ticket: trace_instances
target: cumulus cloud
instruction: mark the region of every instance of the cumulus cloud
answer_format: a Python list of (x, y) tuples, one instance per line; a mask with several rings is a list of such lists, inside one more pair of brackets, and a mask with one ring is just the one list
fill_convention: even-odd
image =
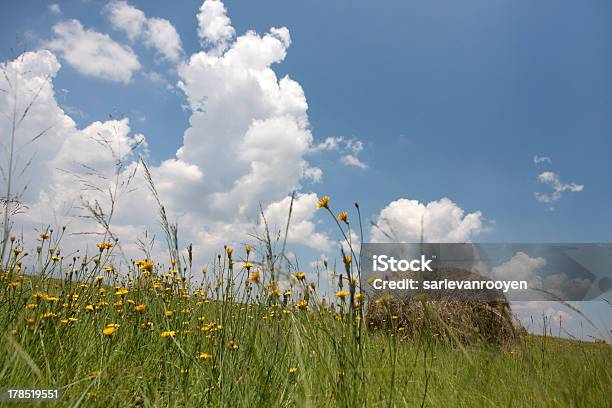
[(444, 198), (424, 204), (418, 201), (403, 198), (390, 203), (380, 211), (371, 230), (371, 242), (420, 242), (422, 237), (425, 242), (441, 243), (450, 242), (467, 242), (484, 230), (482, 213), (478, 211), (466, 215), (464, 210), (448, 198)]
[(80, 22), (76, 20), (67, 20), (53, 26), (54, 38), (43, 45), (45, 47), (57, 52), (73, 67), (82, 74), (109, 80), (127, 83), (131, 80), (133, 73), (141, 68), (138, 58), (130, 48), (114, 41), (107, 35), (92, 30), (84, 29)]
[[(314, 146), (307, 113), (308, 106), (302, 86), (288, 76), (278, 78), (270, 66), (283, 61), (291, 41), (288, 29), (282, 27), (260, 34), (250, 31), (228, 42), (226, 51), (206, 49), (196, 53), (178, 67), (180, 89), (185, 93), (191, 115), (182, 145), (175, 155), (149, 168), (157, 190), (170, 218), (179, 222), (179, 233), (184, 243), (193, 242), (196, 261), (209, 262), (212, 254), (224, 245), (252, 241), (251, 233), (261, 227), (260, 207), (273, 228), (284, 227), (290, 201), (288, 194), (322, 178), (322, 169), (310, 166), (306, 158)], [(145, 231), (157, 230), (156, 202), (147, 189), (135, 149), (146, 155), (146, 142), (143, 135), (132, 134), (128, 119), (94, 122), (81, 130), (58, 105), (54, 95), (52, 79), (61, 66), (51, 51), (39, 51), (7, 64), (24, 69), (14, 73), (24, 84), (21, 89), (36, 89), (36, 83), (48, 81), (27, 122), (28, 133), (35, 134), (51, 124), (44, 143), (33, 143), (28, 148), (42, 157), (27, 174), (36, 176), (26, 199), (30, 210), (19, 218), (23, 226), (67, 223), (75, 231), (87, 229), (78, 209), (84, 203), (98, 203), (105, 208), (109, 203), (104, 193), (131, 178), (131, 186), (115, 204), (112, 227), (125, 246), (136, 252), (134, 239)], [(318, 196), (313, 193), (298, 193), (295, 200), (288, 242), (303, 245), (321, 252), (328, 251), (332, 244), (325, 233), (316, 231), (314, 217)], [(47, 44), (69, 58), (68, 44), (64, 35), (65, 27), (56, 27), (57, 38)], [(84, 30), (78, 21), (72, 21), (70, 30), (83, 34), (87, 43), (93, 35), (97, 40), (112, 41), (107, 36)], [(123, 17), (138, 26), (139, 13), (132, 11)], [(2, 93), (0, 101), (4, 108), (11, 106), (8, 96)], [(128, 81), (132, 72), (112, 77)], [(117, 169), (117, 157), (121, 157), (122, 167)], [(111, 77), (107, 69), (103, 75)]]
[(155, 49), (159, 55), (170, 61), (174, 62), (178, 61), (183, 51), (182, 50), (181, 40), (175, 28), (168, 20), (160, 18), (147, 18), (144, 12), (129, 4), (125, 1), (113, 1), (106, 6), (111, 23), (115, 28), (124, 32), (130, 40), (141, 40), (147, 47)]
[(197, 15), (198, 25), (198, 34), (204, 45), (214, 48), (216, 52), (222, 52), (226, 50), (229, 43), (235, 35), (235, 29), (232, 27), (230, 18), (227, 15), (227, 11), (223, 3), (217, 0), (206, 0), (203, 3)]
[(567, 183), (562, 182), (556, 173), (550, 171), (546, 171), (538, 174), (538, 181), (543, 184), (549, 186), (553, 191), (549, 193), (534, 192), (537, 201), (549, 204), (559, 200), (564, 192), (568, 191), (571, 192), (580, 192), (584, 190), (584, 185), (573, 183), (575, 182)]
[(503, 280), (526, 280), (528, 281), (534, 279), (534, 272), (546, 265), (546, 260), (541, 257), (531, 257), (523, 252), (519, 251), (508, 261), (492, 268), (491, 273), (492, 277)]

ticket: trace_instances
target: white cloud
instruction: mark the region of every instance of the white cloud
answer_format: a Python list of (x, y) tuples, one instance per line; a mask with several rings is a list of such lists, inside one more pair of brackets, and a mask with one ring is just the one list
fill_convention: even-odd
[(424, 204), (418, 201), (403, 198), (392, 202), (381, 210), (371, 231), (371, 242), (420, 242), (422, 233), (424, 242), (442, 243), (447, 242), (468, 242), (474, 236), (484, 231), (482, 216), (480, 211), (467, 214), (456, 204), (448, 198), (444, 198)]
[[(207, 51), (197, 52), (179, 66), (180, 88), (186, 95), (191, 115), (181, 148), (171, 157), (149, 168), (170, 219), (179, 221), (179, 233), (184, 243), (193, 242), (197, 262), (209, 262), (212, 254), (224, 245), (253, 241), (251, 234), (259, 217), (260, 205), (273, 226), (283, 229), (289, 201), (288, 193), (302, 188), (305, 183), (322, 180), (322, 169), (310, 166), (306, 158), (313, 148), (313, 139), (308, 121), (306, 97), (300, 84), (288, 77), (277, 78), (270, 65), (283, 61), (290, 43), (289, 31), (284, 28), (271, 28), (265, 35), (249, 32), (239, 36), (222, 53)], [(116, 185), (116, 177), (125, 178), (138, 166), (132, 150), (144, 136), (131, 134), (128, 119), (92, 123), (81, 131), (55, 101), (52, 80), (42, 93), (27, 122), (27, 133), (35, 133), (54, 123), (44, 142), (30, 145), (32, 155), (36, 146), (40, 158), (25, 176), (34, 178), (26, 198), (31, 210), (19, 218), (23, 226), (68, 223), (71, 231), (100, 229), (74, 216), (82, 213), (77, 208), (82, 201), (98, 200), (103, 207), (110, 203), (103, 192)], [(131, 186), (137, 188), (117, 201), (113, 228), (127, 249), (135, 251), (134, 239), (145, 230), (158, 231), (157, 205), (145, 185), (143, 174), (139, 169)], [(325, 253), (332, 244), (326, 234), (317, 231), (314, 219), (318, 197), (314, 194), (299, 193), (295, 198), (289, 243), (303, 245)], [(51, 52), (26, 53), (21, 60), (7, 63), (24, 68), (20, 80), (25, 82), (21, 89), (35, 89), (35, 85), (53, 77), (61, 66)], [(97, 42), (112, 41), (108, 36), (85, 30), (76, 20), (56, 26), (56, 38), (48, 44), (65, 55), (66, 61), (76, 58), (68, 48), (74, 36), (79, 34), (90, 44), (92, 35)], [(132, 72), (113, 72), (103, 69), (94, 73), (100, 76), (128, 81)], [(114, 155), (124, 157), (125, 165), (116, 175), (115, 159), (108, 148), (99, 146), (113, 146)], [(10, 107), (10, 99), (4, 93), (0, 97), (0, 106)], [(125, 21), (141, 22), (137, 12)], [(78, 243), (95, 242), (95, 236)], [(88, 175), (93, 170), (104, 177)], [(152, 74), (149, 79), (156, 82), (160, 79)]]
[(235, 29), (232, 27), (230, 18), (227, 15), (227, 11), (223, 3), (217, 0), (206, 0), (203, 3), (197, 15), (198, 25), (198, 34), (204, 44), (216, 48), (216, 52), (222, 52), (226, 50), (230, 41), (235, 35)]
[(536, 165), (540, 164), (545, 163), (551, 164), (552, 162), (550, 158), (550, 157), (545, 156), (541, 156), (535, 155), (533, 158), (533, 163)]
[(369, 166), (361, 161), (358, 156), (363, 149), (363, 144), (361, 141), (353, 139), (348, 139), (341, 136), (337, 136), (335, 137), (328, 137), (322, 142), (312, 147), (310, 152), (315, 153), (325, 151), (341, 151), (343, 154), (340, 159), (340, 163), (344, 164), (344, 165), (357, 167), (363, 169), (367, 169)]
[(131, 80), (133, 72), (139, 70), (141, 66), (137, 57), (129, 47), (120, 44), (111, 39), (108, 35), (91, 30), (84, 29), (80, 22), (76, 20), (67, 20), (53, 26), (54, 38), (43, 45), (49, 49), (59, 52), (70, 65), (83, 74), (114, 81), (127, 83)]
[(493, 278), (505, 280), (525, 280), (529, 281), (535, 278), (534, 272), (546, 265), (546, 260), (541, 257), (537, 257), (533, 258), (524, 253), (519, 251), (508, 261), (502, 264), (492, 268), (491, 273)]
[(49, 12), (55, 15), (58, 15), (62, 13), (60, 6), (56, 3), (52, 3), (48, 5), (48, 8)]
[(170, 61), (177, 62), (182, 54), (182, 49), (181, 40), (175, 28), (168, 20), (160, 18), (147, 18), (144, 12), (129, 4), (125, 1), (113, 1), (106, 6), (112, 24), (115, 28), (124, 32), (131, 41), (141, 39), (145, 45), (150, 48), (154, 48), (160, 55)]
[(584, 190), (584, 185), (577, 184), (573, 182), (569, 183), (563, 183), (555, 172), (547, 171), (538, 174), (538, 181), (543, 184), (550, 186), (554, 190), (550, 193), (544, 193), (534, 192), (537, 201), (544, 203), (552, 203), (559, 200), (562, 196), (562, 193), (567, 191), (572, 192), (580, 192)]

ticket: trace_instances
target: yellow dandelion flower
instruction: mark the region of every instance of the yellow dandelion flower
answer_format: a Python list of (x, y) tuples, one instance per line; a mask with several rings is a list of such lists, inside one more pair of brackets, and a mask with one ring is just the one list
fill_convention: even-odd
[(175, 337), (177, 333), (176, 331), (164, 331), (162, 332), (161, 332), (160, 336), (164, 338)]
[(200, 353), (198, 357), (201, 360), (208, 360), (212, 358), (212, 355), (208, 353)]
[(120, 296), (125, 296), (128, 292), (128, 290), (124, 288), (119, 288), (121, 289), (117, 289), (117, 292), (116, 290), (115, 295)]
[(145, 310), (145, 305), (143, 304), (139, 304), (134, 307), (134, 310), (139, 313), (143, 313)]
[(289, 367), (289, 372), (291, 375), (295, 375), (296, 374), (298, 370), (297, 367), (291, 367), (290, 369)]
[(173, 311), (169, 310), (167, 311), (165, 311), (164, 316), (168, 318), (172, 317), (173, 315)]
[(237, 350), (239, 347), (237, 343), (233, 340), (230, 340), (228, 344), (228, 347), (233, 350)]
[(326, 195), (319, 200), (317, 204), (317, 208), (328, 208), (328, 204), (330, 199), (329, 196)]
[(295, 273), (294, 276), (297, 280), (302, 281), (304, 281), (306, 276), (306, 273), (304, 272), (297, 272), (299, 273)]
[(346, 211), (342, 211), (338, 216), (338, 220), (340, 221), (348, 224), (348, 215)]
[(233, 252), (233, 248), (232, 247), (228, 247), (226, 248), (226, 252), (229, 258), (230, 256), (231, 258), (231, 256)]
[(250, 270), (253, 266), (253, 264), (246, 262), (242, 265), (244, 266), (242, 267), (248, 271), (250, 271)]
[(110, 323), (112, 324), (108, 324), (103, 330), (103, 334), (108, 337), (110, 337), (119, 330), (119, 326), (118, 324)]
[(253, 271), (249, 276), (249, 280), (256, 283), (259, 282), (260, 278), (260, 272), (258, 271)]
[(307, 308), (308, 306), (308, 301), (304, 299), (302, 300), (296, 304), (296, 307), (301, 310), (303, 310)]
[(85, 310), (89, 312), (93, 312), (95, 310), (93, 305), (89, 304), (85, 306)]
[(248, 256), (252, 250), (253, 249), (251, 245), (246, 245), (245, 247), (245, 251)]
[(335, 294), (335, 296), (338, 298), (343, 299), (348, 296), (349, 296), (349, 292), (347, 291), (340, 291)]

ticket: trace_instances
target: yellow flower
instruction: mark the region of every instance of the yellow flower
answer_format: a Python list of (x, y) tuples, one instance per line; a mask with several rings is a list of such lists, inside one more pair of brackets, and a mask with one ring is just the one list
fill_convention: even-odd
[(349, 292), (347, 291), (340, 291), (335, 294), (335, 296), (338, 298), (343, 299), (349, 295)]
[(346, 265), (350, 265), (352, 262), (352, 257), (350, 256), (344, 256), (343, 259), (344, 264)]
[(44, 320), (50, 319), (51, 318), (57, 316), (55, 313), (51, 312), (46, 312), (40, 317)]
[(113, 244), (109, 242), (104, 242), (96, 245), (99, 250), (101, 251), (109, 249), (113, 247)]
[(330, 199), (329, 196), (326, 195), (319, 200), (317, 204), (317, 208), (323, 208), (321, 207), (328, 208), (328, 204)]
[(89, 378), (96, 378), (100, 376), (101, 372), (98, 370), (94, 370), (96, 371), (92, 371), (87, 374)]
[(13, 251), (16, 257), (17, 256), (21, 253), (22, 253), (23, 249), (18, 247), (17, 247), (13, 249)]
[(169, 310), (167, 312), (166, 310), (164, 314), (166, 318), (167, 316), (168, 318), (173, 316), (173, 311)]
[(161, 332), (160, 336), (164, 338), (172, 337), (172, 338), (176, 336), (176, 331), (165, 331)]
[(26, 305), (26, 308), (29, 309), (33, 309), (37, 307), (38, 305), (34, 303), (30, 303)]
[(155, 264), (153, 261), (146, 261), (142, 263), (141, 263), (139, 267), (139, 269), (143, 272), (152, 272), (153, 268)]
[(296, 307), (301, 310), (303, 310), (307, 308), (308, 306), (308, 301), (304, 299), (302, 300), (296, 304)]
[(361, 300), (364, 296), (364, 294), (363, 293), (359, 293), (355, 295), (354, 298), (357, 301)]
[(297, 280), (302, 281), (305, 279), (306, 275), (304, 272), (297, 272), (299, 273), (295, 273), (294, 276)]
[(231, 247), (226, 247), (226, 252), (229, 258), (230, 256), (231, 258), (231, 256), (233, 252), (233, 248)]
[(248, 255), (249, 255), (253, 248), (251, 247), (253, 246), (247, 245), (245, 246), (245, 250), (247, 254)]
[(43, 240), (45, 240), (49, 238), (49, 234), (47, 233), (43, 233), (39, 234), (39, 237)]
[(93, 312), (95, 310), (93, 305), (89, 304), (85, 306), (85, 310), (91, 312)]
[(212, 358), (212, 355), (207, 353), (200, 353), (198, 357), (201, 360), (208, 360)]
[(60, 259), (58, 256), (55, 255), (51, 257), (51, 259), (53, 262), (57, 262), (61, 260)]
[(145, 310), (145, 305), (143, 304), (139, 304), (134, 307), (134, 310), (139, 313), (143, 313)]
[(346, 211), (342, 211), (338, 216), (338, 220), (342, 222), (344, 222), (348, 224), (348, 215)]
[(234, 340), (230, 340), (228, 344), (228, 347), (233, 350), (237, 350), (239, 348), (237, 344)]
[(298, 370), (297, 367), (292, 367), (289, 369), (289, 373), (293, 375), (295, 375), (296, 374)]
[(112, 324), (108, 324), (103, 330), (103, 334), (108, 337), (111, 337), (114, 333), (118, 331), (119, 326), (118, 324), (110, 323)]
[(250, 270), (253, 266), (253, 264), (246, 262), (242, 265), (244, 266), (242, 267), (248, 271), (250, 271)]
[(249, 276), (249, 280), (250, 280), (256, 283), (259, 282), (260, 278), (260, 272), (258, 271), (253, 271)]
[(116, 290), (115, 295), (120, 296), (125, 296), (128, 292), (128, 290), (124, 288), (119, 288), (121, 289), (117, 289), (117, 292)]

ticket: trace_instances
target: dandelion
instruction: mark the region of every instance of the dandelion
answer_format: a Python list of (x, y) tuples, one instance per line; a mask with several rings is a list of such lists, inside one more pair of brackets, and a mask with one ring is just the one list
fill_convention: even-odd
[(128, 290), (124, 288), (121, 288), (116, 290), (115, 295), (124, 297), (128, 292)]
[(298, 281), (304, 281), (306, 276), (307, 275), (303, 272), (297, 272), (299, 273), (295, 273), (294, 276)]
[(350, 256), (344, 256), (343, 259), (343, 263), (347, 266), (351, 264), (352, 262), (352, 257)]
[(139, 304), (134, 307), (134, 310), (139, 313), (143, 313), (145, 310), (145, 305), (143, 304)]
[(233, 340), (230, 340), (228, 344), (228, 347), (233, 350), (237, 350), (239, 347), (237, 343)]
[(297, 367), (291, 367), (290, 369), (289, 367), (289, 372), (291, 375), (295, 375), (296, 374), (298, 370)]
[(43, 233), (39, 234), (39, 236), (43, 241), (47, 239), (49, 239), (49, 234), (45, 232), (46, 233)]
[(249, 280), (256, 283), (259, 282), (260, 278), (260, 272), (258, 271), (253, 271), (249, 276)]
[(109, 242), (104, 242), (96, 245), (98, 249), (102, 252), (102, 251), (107, 250), (113, 247), (113, 244)]
[(346, 298), (349, 294), (349, 292), (347, 291), (340, 291), (335, 294), (335, 295), (337, 298), (342, 299)]
[(212, 358), (212, 355), (208, 353), (200, 353), (198, 357), (201, 360), (208, 360)]
[(95, 370), (88, 373), (87, 376), (91, 378), (98, 378), (100, 376), (101, 372), (99, 370)]
[(55, 255), (51, 257), (51, 259), (53, 262), (57, 262), (61, 260), (60, 259), (58, 256)]
[(244, 266), (242, 267), (248, 271), (250, 271), (250, 270), (253, 266), (253, 264), (246, 262), (242, 265)]
[(41, 317), (41, 319), (46, 320), (50, 319), (50, 318), (58, 316), (55, 313), (51, 312), (45, 312)]
[(348, 224), (348, 215), (346, 211), (342, 211), (338, 216), (338, 220), (347, 224)]
[(164, 338), (174, 338), (176, 336), (177, 332), (175, 331), (165, 331), (161, 332), (160, 336)]
[(93, 312), (95, 310), (93, 305), (89, 304), (85, 306), (85, 310), (88, 312)]
[(296, 304), (296, 307), (301, 310), (303, 310), (307, 308), (308, 306), (308, 301), (305, 299), (302, 300)]
[(227, 256), (231, 258), (231, 256), (233, 252), (233, 248), (231, 247), (226, 247), (226, 250)]
[(328, 204), (330, 199), (329, 196), (326, 195), (319, 200), (317, 204), (317, 208), (328, 208)]
[(23, 249), (18, 247), (17, 247), (13, 249), (13, 251), (15, 255), (16, 256), (17, 256), (22, 253)]
[(248, 245), (245, 246), (245, 251), (247, 255), (248, 256), (252, 250), (253, 249), (252, 246)]
[(153, 261), (144, 261), (139, 267), (140, 271), (143, 272), (152, 272), (153, 268), (155, 264)]
[(165, 317), (169, 318), (173, 316), (173, 311), (169, 310), (167, 311), (165, 311), (164, 314)]
[(119, 329), (119, 325), (118, 324), (110, 323), (103, 329), (103, 333), (106, 337), (110, 337), (114, 335), (118, 330)]

